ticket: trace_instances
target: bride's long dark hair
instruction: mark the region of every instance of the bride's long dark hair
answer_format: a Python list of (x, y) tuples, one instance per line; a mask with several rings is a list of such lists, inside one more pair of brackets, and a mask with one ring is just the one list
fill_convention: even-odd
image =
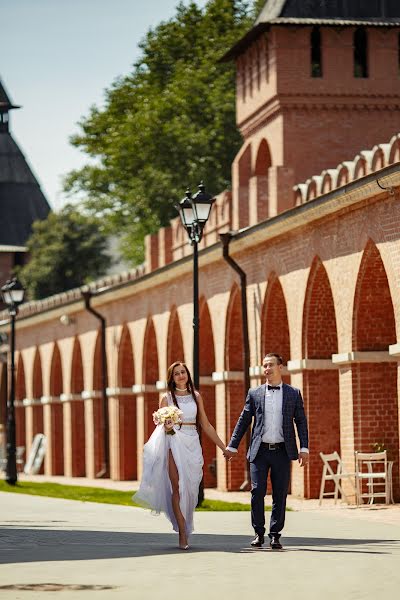
[(174, 369), (178, 366), (183, 366), (185, 369), (188, 377), (187, 386), (189, 392), (192, 396), (196, 403), (197, 407), (196, 420), (196, 425), (199, 429), (199, 416), (198, 403), (196, 395), (195, 390), (189, 370), (186, 364), (182, 361), (176, 361), (170, 365), (167, 372), (167, 386), (172, 398), (174, 404), (179, 408), (175, 393), (176, 385), (174, 379)]

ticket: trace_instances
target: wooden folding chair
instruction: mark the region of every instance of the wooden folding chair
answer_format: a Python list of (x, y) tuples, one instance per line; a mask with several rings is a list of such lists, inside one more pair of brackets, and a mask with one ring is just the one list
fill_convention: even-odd
[[(348, 503), (350, 503), (341, 485), (342, 479), (349, 478), (355, 492), (355, 485), (353, 480), (355, 477), (355, 473), (351, 473), (345, 472), (342, 461), (339, 454), (336, 451), (330, 454), (324, 454), (320, 451), (320, 456), (323, 462), (323, 470), (321, 480), (319, 502), (320, 506), (324, 497), (334, 497), (335, 505), (338, 499), (339, 491), (342, 498)], [(325, 492), (325, 485), (327, 481), (334, 481), (334, 490), (331, 492)], [(332, 465), (329, 463), (336, 463)]]
[(368, 453), (355, 452), (356, 478), (356, 497), (357, 505), (363, 504), (363, 500), (366, 498), (369, 504), (373, 504), (375, 498), (384, 498), (386, 504), (389, 504), (391, 499), (391, 483), (389, 475), (387, 456), (387, 450), (380, 452)]

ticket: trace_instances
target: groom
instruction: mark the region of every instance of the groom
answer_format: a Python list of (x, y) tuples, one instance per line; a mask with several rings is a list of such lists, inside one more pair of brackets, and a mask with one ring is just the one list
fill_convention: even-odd
[[(279, 354), (269, 353), (264, 357), (263, 364), (266, 384), (249, 390), (243, 410), (238, 420), (227, 448), (232, 458), (237, 451), (240, 441), (253, 420), (251, 439), (247, 457), (250, 463), (250, 471), (252, 484), (251, 495), (251, 517), (256, 536), (250, 545), (254, 547), (260, 547), (264, 544), (265, 522), (264, 498), (266, 494), (268, 473), (270, 473), (272, 488), (272, 509), (269, 534), (271, 549), (276, 550), (282, 549), (280, 537), (285, 521), (286, 501), (290, 477), (290, 460), (298, 460), (301, 466), (308, 464), (308, 428), (300, 390), (282, 382), (283, 359)], [(300, 443), (300, 453), (297, 448), (294, 425), (295, 423)]]

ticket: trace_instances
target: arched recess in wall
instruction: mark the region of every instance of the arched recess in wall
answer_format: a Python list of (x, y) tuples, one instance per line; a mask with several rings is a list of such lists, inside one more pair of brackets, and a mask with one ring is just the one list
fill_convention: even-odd
[(23, 401), (26, 397), (25, 374), (24, 364), (22, 354), (19, 354), (17, 365), (15, 395), (15, 410), (16, 432), (16, 446), (26, 446), (26, 433), (25, 412), (25, 408), (23, 405)]
[(334, 301), (330, 283), (325, 267), (319, 257), (315, 257), (312, 264), (308, 278), (303, 311), (303, 325), (302, 338), (303, 358), (317, 361), (312, 368), (307, 368), (303, 373), (303, 391), (305, 408), (308, 420), (310, 447), (314, 449), (310, 455), (310, 461), (305, 471), (304, 478), (305, 487), (304, 492), (305, 498), (318, 498), (322, 469), (322, 463), (319, 457), (319, 452), (329, 453), (340, 450), (340, 422), (339, 379), (338, 370), (332, 366), (331, 356), (338, 352), (337, 328)]
[[(273, 352), (281, 355), (285, 365), (290, 358), (290, 337), (286, 303), (283, 290), (279, 279), (275, 273), (271, 273), (268, 279), (268, 283), (262, 310), (261, 337), (261, 357), (263, 358), (267, 352)], [(284, 379), (288, 384), (291, 378), (285, 375)]]
[[(214, 338), (210, 313), (207, 302), (203, 296), (199, 304), (200, 327), (199, 334), (199, 360), (200, 388), (207, 416), (211, 424), (216, 427), (215, 386), (212, 380), (212, 374), (215, 370), (215, 357)], [(216, 472), (216, 446), (207, 436), (202, 435), (202, 444), (204, 460), (204, 484), (206, 488), (211, 487), (216, 487), (217, 483)]]
[(238, 179), (239, 183), (238, 198), (239, 198), (238, 207), (239, 214), (238, 217), (239, 229), (249, 226), (249, 191), (251, 172), (251, 145), (249, 144), (240, 158), (238, 164), (238, 172), (239, 176)]
[(174, 362), (178, 360), (185, 362), (183, 343), (182, 334), (177, 310), (174, 305), (171, 310), (169, 322), (168, 326), (167, 343), (167, 368)]
[[(235, 284), (231, 291), (227, 312), (226, 321), (226, 332), (225, 351), (226, 369), (228, 372), (228, 379), (225, 385), (227, 442), (228, 441), (239, 416), (243, 408), (245, 394), (243, 376), (243, 362), (244, 350), (242, 324), (241, 301), (241, 297), (239, 287)], [(246, 441), (244, 437), (240, 445), (238, 456), (235, 460), (227, 463), (227, 486), (228, 490), (238, 490), (245, 480), (246, 458)]]
[(92, 438), (94, 461), (94, 474), (100, 473), (104, 467), (104, 449), (105, 445), (104, 434), (103, 399), (103, 388), (102, 365), (102, 346), (101, 329), (99, 329), (97, 334), (93, 357), (93, 376), (92, 390), (94, 391), (93, 398), (88, 404), (87, 419), (91, 421), (90, 428), (93, 431)]
[(125, 323), (122, 330), (118, 354), (118, 386), (122, 392), (114, 402), (113, 408), (114, 414), (114, 427), (117, 433), (118, 441), (118, 458), (117, 475), (120, 480), (137, 479), (137, 422), (136, 399), (132, 392), (132, 387), (135, 382), (134, 359), (131, 335), (129, 329)]
[(68, 439), (65, 434), (64, 441), (64, 447), (70, 444), (71, 473), (73, 477), (85, 476), (85, 426), (84, 403), (81, 395), (84, 388), (83, 368), (81, 346), (78, 337), (75, 337), (72, 356), (70, 389), (73, 396), (73, 401), (64, 403), (64, 421), (68, 418), (71, 425)]
[[(370, 452), (374, 450), (374, 444), (379, 444), (387, 449), (389, 459), (394, 461), (393, 472), (393, 487), (395, 498), (400, 499), (399, 478), (399, 427), (397, 389), (397, 363), (385, 361), (385, 355), (376, 354), (375, 362), (351, 363), (353, 406), (354, 434), (355, 451)], [(379, 250), (372, 240), (368, 240), (362, 258), (358, 275), (355, 293), (353, 319), (353, 350), (361, 352), (387, 352), (389, 345), (396, 343), (395, 315), (386, 272)]]
[(268, 203), (269, 199), (268, 188), (268, 175), (269, 169), (272, 165), (272, 162), (270, 150), (268, 143), (265, 139), (262, 139), (258, 148), (254, 173), (254, 181), (252, 185), (256, 185), (257, 211), (257, 222), (267, 219), (269, 215), (269, 208)]
[(54, 343), (50, 374), (50, 389), (51, 403), (44, 406), (45, 415), (46, 430), (48, 441), (47, 451), (45, 461), (51, 465), (49, 470), (51, 475), (62, 475), (64, 472), (64, 455), (63, 434), (64, 430), (63, 423), (63, 408), (60, 400), (60, 396), (63, 392), (63, 378), (62, 371), (61, 356), (58, 344)]
[[(146, 328), (143, 353), (143, 382), (145, 383), (146, 389), (144, 396), (144, 439), (146, 442), (154, 429), (154, 425), (152, 417), (153, 412), (158, 409), (159, 401), (159, 395), (155, 387), (157, 379), (159, 381), (159, 369), (158, 352), (156, 334), (153, 319), (149, 317)], [(163, 374), (164, 379), (167, 374)]]
[[(43, 406), (41, 403), (41, 398), (43, 395), (43, 390), (42, 371), (41, 358), (39, 348), (37, 348), (35, 352), (32, 375), (32, 388), (33, 398), (31, 399), (32, 403), (26, 410), (27, 440), (27, 452), (29, 452), (30, 446), (34, 438), (37, 433), (44, 433), (43, 412)], [(43, 473), (43, 465), (41, 471)], [(28, 423), (29, 425), (29, 432), (28, 429)]]

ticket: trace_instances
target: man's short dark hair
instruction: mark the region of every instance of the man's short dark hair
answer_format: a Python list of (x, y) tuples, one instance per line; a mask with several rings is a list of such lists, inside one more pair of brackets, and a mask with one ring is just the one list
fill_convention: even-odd
[(267, 358), (271, 358), (275, 357), (277, 360), (277, 364), (283, 364), (283, 360), (282, 356), (276, 353), (268, 353), (264, 356), (264, 360)]

